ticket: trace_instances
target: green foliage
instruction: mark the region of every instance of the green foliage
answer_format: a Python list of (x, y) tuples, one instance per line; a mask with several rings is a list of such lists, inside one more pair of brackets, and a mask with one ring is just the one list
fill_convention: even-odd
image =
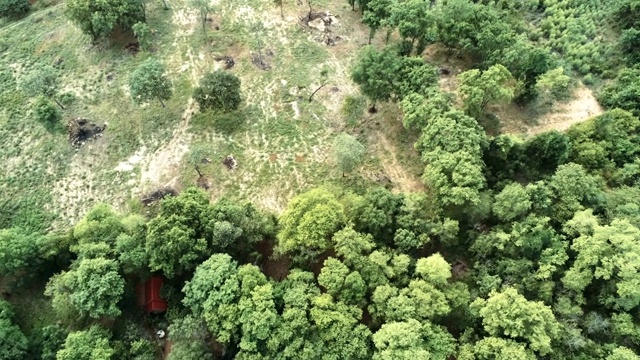
[(366, 46), (360, 53), (357, 61), (352, 69), (351, 76), (352, 80), (358, 84), (362, 93), (373, 103), (380, 101), (399, 100), (413, 92), (424, 93), (437, 84), (438, 76), (435, 68), (427, 64), (419, 57), (400, 57), (390, 46), (380, 51), (371, 46)]
[(17, 360), (25, 358), (28, 346), (27, 339), (18, 326), (14, 322), (14, 313), (10, 304), (4, 300), (0, 299), (0, 360)]
[(124, 279), (119, 275), (117, 262), (101, 258), (79, 260), (76, 268), (53, 277), (47, 285), (45, 295), (52, 297), (52, 302), (55, 309), (62, 313), (70, 305), (82, 315), (87, 315), (92, 318), (109, 317), (115, 317), (121, 314), (118, 304), (124, 292)]
[(132, 27), (135, 36), (140, 44), (140, 47), (144, 50), (149, 50), (151, 46), (151, 29), (146, 23), (142, 22), (136, 22)]
[(115, 353), (109, 342), (110, 332), (96, 325), (87, 330), (74, 332), (69, 334), (66, 339), (63, 349), (59, 350), (56, 356), (56, 360), (107, 360), (112, 359)]
[[(413, 51), (414, 42), (418, 40), (424, 44), (433, 37), (432, 30), (435, 20), (435, 16), (431, 10), (431, 6), (427, 0), (405, 0), (405, 1), (393, 3), (390, 7), (390, 11), (389, 23), (394, 27), (398, 29), (400, 36), (410, 41), (410, 45), (408, 49), (407, 55)], [(418, 53), (423, 52), (419, 48)]]
[(387, 101), (397, 95), (397, 89), (398, 75), (400, 72), (402, 60), (389, 48), (382, 51), (377, 51), (374, 47), (368, 46), (363, 49), (360, 53), (356, 65), (353, 67), (351, 75), (352, 80), (359, 85), (361, 92), (374, 103), (378, 101)]
[(0, 17), (13, 18), (17, 18), (22, 16), (29, 12), (31, 5), (28, 0), (0, 0)]
[(37, 121), (43, 123), (46, 127), (51, 128), (56, 127), (56, 125), (59, 125), (62, 119), (62, 115), (58, 108), (49, 100), (42, 96), (38, 96), (34, 102), (32, 110), (34, 114)]
[[(146, 240), (146, 250), (149, 255), (149, 265), (152, 271), (161, 270), (167, 277), (173, 277), (194, 269), (209, 254), (213, 228), (208, 217), (210, 206), (207, 194), (191, 187), (176, 197), (167, 198), (162, 201), (160, 213), (149, 222)], [(227, 244), (222, 243), (217, 245), (224, 248)], [(229, 241), (236, 240), (230, 237)]]
[(361, 164), (363, 156), (365, 152), (365, 147), (354, 137), (346, 133), (341, 133), (333, 140), (333, 155), (339, 169), (343, 174), (352, 172)]
[(602, 105), (608, 108), (618, 108), (629, 111), (636, 116), (640, 116), (640, 69), (633, 68), (631, 69), (623, 69), (619, 71), (613, 82), (603, 88), (600, 93), (598, 98)]
[(599, 226), (597, 219), (590, 210), (577, 213), (570, 221), (565, 224), (565, 231), (574, 238), (571, 248), (578, 254), (575, 261), (562, 280), (566, 287), (580, 294), (596, 279), (612, 283), (613, 286), (606, 286), (598, 287), (600, 289), (599, 301), (604, 306), (628, 311), (640, 304), (640, 296), (638, 287), (634, 285), (640, 280), (640, 264), (636, 262), (636, 255), (640, 250), (639, 246), (640, 230), (625, 220), (613, 220), (610, 225)]
[(545, 132), (537, 135), (529, 140), (524, 145), (524, 154), (529, 167), (528, 172), (534, 177), (539, 174), (547, 174), (556, 170), (557, 167), (565, 163), (569, 157), (571, 149), (571, 142), (569, 137), (563, 133), (554, 130), (554, 131)]
[(22, 273), (27, 270), (32, 271), (37, 268), (41, 260), (40, 247), (43, 241), (41, 237), (29, 234), (25, 234), (22, 230), (13, 228), (11, 229), (4, 229), (0, 230), (0, 275), (8, 277)]
[(460, 84), (458, 90), (461, 94), (465, 109), (468, 115), (478, 118), (483, 112), (486, 106), (492, 103), (510, 102), (514, 95), (514, 91), (510, 83), (514, 80), (511, 74), (503, 65), (495, 65), (484, 71), (474, 69), (461, 73), (458, 77)]
[(502, 336), (516, 340), (524, 339), (530, 349), (542, 355), (549, 354), (552, 350), (551, 342), (560, 336), (560, 326), (550, 308), (542, 303), (529, 301), (512, 288), (508, 288), (500, 292), (492, 292), (487, 300), (477, 299), (471, 305), (478, 313), (481, 318), (484, 329), (492, 336)]
[(495, 200), (493, 206), (493, 213), (502, 221), (508, 222), (521, 216), (527, 213), (527, 211), (531, 208), (532, 204), (530, 196), (522, 185), (513, 182), (512, 184), (506, 185), (500, 193), (495, 196)]
[(109, 0), (100, 2), (96, 2), (89, 0), (70, 0), (65, 3), (65, 13), (67, 17), (79, 27), (81, 31), (90, 36), (94, 43), (101, 38), (105, 38), (111, 35), (114, 29), (119, 26), (125, 29), (129, 29), (138, 22), (144, 20), (144, 12), (143, 8), (137, 0)]
[(547, 71), (547, 72), (539, 76), (535, 86), (538, 96), (542, 99), (542, 103), (551, 103), (557, 100), (567, 99), (570, 94), (569, 90), (570, 82), (570, 77), (564, 74), (564, 69), (560, 67), (555, 69)]
[(131, 75), (129, 79), (129, 85), (133, 101), (137, 104), (144, 103), (156, 99), (160, 102), (163, 107), (166, 105), (162, 102), (170, 99), (172, 95), (171, 81), (165, 76), (165, 66), (154, 58), (150, 58), (138, 66), (138, 67)]
[(281, 214), (279, 221), (281, 228), (277, 236), (278, 243), (277, 248), (278, 253), (291, 255), (294, 260), (302, 262), (313, 260), (320, 254), (331, 247), (330, 237), (344, 226), (346, 219), (344, 213), (344, 208), (327, 189), (318, 188), (299, 195), (291, 200), (286, 210)]
[(33, 349), (34, 345), (32, 345), (32, 351), (36, 351), (36, 358), (43, 360), (56, 360), (56, 353), (61, 349), (65, 342), (68, 332), (59, 325), (47, 325), (38, 331), (35, 345), (36, 349)]
[(39, 96), (39, 95), (54, 99), (58, 93), (60, 82), (59, 84), (58, 74), (56, 70), (49, 66), (38, 65), (35, 70), (31, 71), (20, 80), (20, 88), (28, 95), (32, 97)]
[(242, 101), (240, 91), (241, 84), (240, 79), (231, 73), (221, 70), (207, 73), (199, 82), (199, 86), (194, 91), (194, 98), (199, 105), (201, 110), (209, 109), (220, 110), (224, 112), (230, 112), (237, 109)]

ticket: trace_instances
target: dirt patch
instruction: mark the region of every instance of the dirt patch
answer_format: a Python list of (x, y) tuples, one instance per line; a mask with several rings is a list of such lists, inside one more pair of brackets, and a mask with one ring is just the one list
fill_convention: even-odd
[(237, 161), (232, 155), (228, 155), (223, 159), (222, 163), (226, 166), (228, 170), (232, 170), (236, 169), (238, 165)]
[(305, 160), (305, 156), (303, 155), (295, 155), (295, 157), (294, 161), (297, 163), (303, 163)]
[(101, 136), (103, 132), (106, 128), (107, 124), (102, 125), (98, 125), (94, 123), (89, 122), (89, 120), (81, 118), (71, 119), (67, 124), (68, 140), (72, 146), (77, 147), (84, 145), (84, 143), (90, 140), (93, 140)]
[(131, 42), (124, 46), (124, 50), (130, 54), (132, 55), (136, 55), (140, 50), (140, 43), (138, 42)]
[(222, 65), (223, 69), (228, 70), (234, 67), (235, 63), (234, 59), (230, 56), (225, 56), (220, 56), (215, 58), (215, 61), (220, 62), (222, 62), (223, 66)]
[(273, 255), (273, 249), (275, 245), (272, 240), (265, 240), (255, 245), (256, 249), (261, 255), (261, 260), (259, 264), (260, 268), (265, 275), (277, 281), (281, 281), (287, 277), (289, 273), (289, 268), (291, 264), (291, 259), (285, 256), (275, 258)]
[(269, 155), (269, 160), (270, 162), (274, 162), (278, 159), (278, 155), (274, 153), (273, 153)]
[(552, 130), (564, 131), (568, 129), (573, 125), (587, 120), (603, 113), (603, 110), (590, 89), (580, 83), (574, 92), (572, 98), (569, 102), (556, 104), (550, 113), (542, 116), (539, 120), (538, 125), (528, 129), (527, 134), (536, 134)]

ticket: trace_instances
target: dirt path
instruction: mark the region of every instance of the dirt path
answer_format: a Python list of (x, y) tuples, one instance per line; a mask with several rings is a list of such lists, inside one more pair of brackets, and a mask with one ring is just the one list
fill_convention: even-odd
[(590, 89), (582, 84), (574, 91), (573, 98), (569, 102), (557, 104), (552, 111), (541, 118), (538, 125), (528, 128), (527, 134), (533, 135), (552, 130), (564, 131), (568, 129), (574, 124), (585, 121), (595, 116), (602, 114), (603, 110)]

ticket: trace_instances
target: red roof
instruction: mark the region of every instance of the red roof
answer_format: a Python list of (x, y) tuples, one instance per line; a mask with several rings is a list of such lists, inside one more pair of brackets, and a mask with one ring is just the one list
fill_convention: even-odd
[(163, 277), (158, 275), (154, 275), (144, 283), (140, 283), (137, 288), (138, 292), (138, 305), (145, 308), (146, 311), (152, 313), (157, 313), (167, 311), (167, 302), (161, 298), (160, 293), (163, 283)]

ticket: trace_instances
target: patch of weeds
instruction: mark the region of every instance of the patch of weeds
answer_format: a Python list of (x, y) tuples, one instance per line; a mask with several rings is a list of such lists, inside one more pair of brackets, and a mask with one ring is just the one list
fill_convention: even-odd
[(361, 120), (367, 104), (367, 101), (365, 97), (361, 95), (354, 96), (346, 96), (343, 103), (341, 110), (342, 114), (345, 116), (346, 124), (352, 127), (357, 125)]

